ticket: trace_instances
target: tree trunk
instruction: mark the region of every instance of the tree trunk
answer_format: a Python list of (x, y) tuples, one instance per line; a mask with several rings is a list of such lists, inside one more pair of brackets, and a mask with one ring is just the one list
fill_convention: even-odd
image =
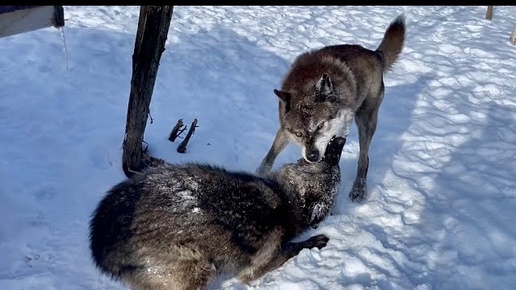
[(510, 37), (510, 42), (514, 45), (516, 45), (516, 26), (515, 26)]
[(141, 6), (132, 62), (132, 72), (131, 87), (129, 99), (125, 132), (123, 147), (123, 169), (126, 176), (130, 177), (136, 172), (140, 171), (149, 165), (149, 158), (144, 154), (142, 146), (146, 124), (149, 112), (149, 107), (157, 74), (160, 59), (162, 54), (165, 49), (165, 45), (173, 11), (173, 6)]
[(493, 14), (493, 6), (488, 6), (486, 14), (486, 19), (491, 20), (492, 20)]

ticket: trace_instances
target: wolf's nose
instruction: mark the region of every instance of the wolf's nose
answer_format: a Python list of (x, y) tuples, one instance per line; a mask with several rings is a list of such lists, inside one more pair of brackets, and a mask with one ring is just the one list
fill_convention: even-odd
[(307, 161), (316, 162), (319, 160), (319, 152), (316, 150), (312, 151), (311, 151), (307, 154), (307, 158), (309, 160)]

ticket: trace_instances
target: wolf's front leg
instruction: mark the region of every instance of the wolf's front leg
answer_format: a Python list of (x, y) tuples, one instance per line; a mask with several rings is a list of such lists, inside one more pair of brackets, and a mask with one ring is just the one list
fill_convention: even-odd
[(262, 161), (259, 167), (256, 171), (257, 176), (265, 177), (269, 173), (278, 154), (285, 148), (289, 141), (284, 129), (280, 127), (278, 130), (272, 145), (270, 149), (265, 157)]
[(307, 249), (316, 248), (321, 249), (327, 245), (329, 238), (324, 235), (318, 235), (310, 238), (304, 241), (300, 242), (290, 242), (283, 247), (282, 255), (287, 257), (287, 260), (299, 254), (300, 251), (306, 248)]
[(329, 240), (330, 239), (323, 235), (319, 235), (311, 237), (307, 240), (300, 242), (292, 242), (288, 243), (282, 247), (276, 247), (274, 251), (264, 255), (266, 253), (258, 253), (253, 260), (252, 264), (238, 275), (240, 280), (245, 283), (248, 283), (279, 267), (291, 258), (299, 254), (300, 251), (304, 249), (309, 249), (317, 247), (319, 249), (324, 248)]

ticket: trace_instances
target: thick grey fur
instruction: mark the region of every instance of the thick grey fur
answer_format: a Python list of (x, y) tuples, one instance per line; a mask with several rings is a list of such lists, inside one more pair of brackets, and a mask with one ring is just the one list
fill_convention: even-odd
[(301, 242), (290, 241), (311, 227), (316, 227), (329, 213), (333, 205), (335, 195), (340, 185), (340, 171), (339, 162), (345, 138), (336, 138), (328, 144), (324, 159), (316, 163), (309, 163), (301, 159), (296, 163), (286, 165), (265, 179), (243, 172), (232, 172), (219, 167), (200, 164), (167, 165), (137, 174), (113, 187), (99, 203), (92, 215), (90, 223), (90, 249), (95, 264), (102, 272), (120, 280), (133, 289), (204, 289), (220, 274), (233, 274), (242, 281), (247, 283), (278, 267), (305, 248), (323, 248), (329, 240), (325, 235), (318, 235)]

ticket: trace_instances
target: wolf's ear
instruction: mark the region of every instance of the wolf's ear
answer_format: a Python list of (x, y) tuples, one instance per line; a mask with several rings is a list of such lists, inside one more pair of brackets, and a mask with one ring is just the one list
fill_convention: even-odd
[(274, 89), (274, 93), (285, 103), (286, 107), (286, 112), (290, 111), (291, 93)]
[(327, 73), (323, 73), (321, 77), (317, 82), (315, 86), (316, 90), (316, 102), (323, 102), (325, 101), (334, 102), (337, 100), (336, 99), (331, 78)]

